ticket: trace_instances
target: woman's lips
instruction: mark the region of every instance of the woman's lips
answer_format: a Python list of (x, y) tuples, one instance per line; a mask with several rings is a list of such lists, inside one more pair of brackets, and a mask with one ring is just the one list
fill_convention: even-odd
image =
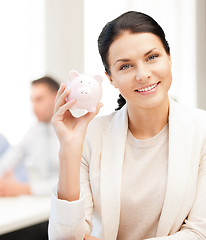
[(135, 90), (135, 92), (137, 92), (143, 95), (150, 94), (150, 93), (154, 93), (157, 89), (160, 83), (159, 81), (158, 83), (152, 84), (147, 86), (140, 89)]

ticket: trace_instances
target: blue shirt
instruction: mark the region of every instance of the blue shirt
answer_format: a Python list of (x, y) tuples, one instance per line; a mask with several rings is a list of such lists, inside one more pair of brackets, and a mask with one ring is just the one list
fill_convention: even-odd
[(10, 145), (5, 137), (1, 134), (0, 135), (0, 156), (3, 155), (4, 152), (8, 149)]

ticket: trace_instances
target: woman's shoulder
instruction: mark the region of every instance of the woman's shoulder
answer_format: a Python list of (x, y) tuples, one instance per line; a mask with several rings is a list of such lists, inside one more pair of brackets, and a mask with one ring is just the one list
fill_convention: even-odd
[(100, 116), (95, 117), (90, 123), (88, 127), (87, 134), (88, 135), (94, 134), (95, 132), (95, 136), (97, 134), (101, 134), (106, 131), (107, 128), (110, 124), (113, 118), (117, 113), (118, 112), (113, 112), (111, 113), (106, 115)]
[(123, 131), (127, 128), (128, 122), (127, 110), (127, 106), (125, 104), (120, 110), (110, 113), (110, 114), (94, 118), (89, 125), (88, 130), (88, 132), (92, 132), (96, 134), (101, 134), (101, 136), (104, 132), (107, 135), (118, 134), (118, 133)]
[(90, 159), (90, 157), (85, 157), (90, 155), (92, 151), (92, 149), (98, 149), (101, 145), (102, 137), (103, 135), (107, 130), (111, 123), (113, 118), (116, 114), (116, 112), (113, 112), (110, 114), (98, 117), (95, 117), (90, 123), (88, 127), (84, 143), (84, 149), (83, 154), (85, 158), (86, 159)]
[(180, 117), (184, 119), (183, 122), (187, 122), (191, 124), (192, 126), (197, 128), (204, 129), (206, 130), (206, 111), (197, 107), (188, 106), (180, 104), (176, 102), (173, 103), (173, 104), (175, 107), (176, 116), (178, 113), (178, 117), (181, 122), (182, 120)]
[(188, 107), (184, 107), (184, 110), (189, 119), (193, 122), (192, 123), (196, 124), (200, 124), (202, 123), (205, 127), (206, 125), (206, 111), (202, 109), (194, 107), (190, 107), (186, 106)]

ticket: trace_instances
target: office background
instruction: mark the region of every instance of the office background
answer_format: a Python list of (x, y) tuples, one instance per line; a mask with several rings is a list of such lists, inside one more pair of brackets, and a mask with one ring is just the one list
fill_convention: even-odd
[(206, 0), (106, 0), (102, 1), (91, 0), (0, 0), (0, 27), (1, 31), (0, 46), (0, 80), (1, 84), (0, 91), (0, 132), (4, 134), (12, 144), (18, 143), (30, 126), (35, 121), (29, 99), (31, 81), (46, 74), (55, 77), (60, 82), (66, 82), (68, 72), (73, 69), (90, 74), (99, 74), (104, 76), (102, 101), (105, 105), (100, 114), (107, 114), (115, 109), (118, 92), (111, 86), (106, 78), (97, 47), (97, 38), (104, 25), (109, 21), (126, 11), (132, 10), (141, 11), (152, 16), (163, 28), (171, 48), (173, 79), (171, 94), (182, 104), (206, 109), (206, 66), (205, 62), (206, 50)]

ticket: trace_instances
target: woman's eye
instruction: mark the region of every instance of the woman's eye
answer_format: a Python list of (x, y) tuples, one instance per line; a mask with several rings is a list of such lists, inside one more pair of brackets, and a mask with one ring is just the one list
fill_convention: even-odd
[(147, 58), (147, 61), (150, 61), (156, 59), (158, 56), (158, 54), (154, 54), (150, 56)]
[(130, 64), (126, 64), (122, 66), (121, 65), (120, 70), (124, 70), (130, 68), (132, 66)]

